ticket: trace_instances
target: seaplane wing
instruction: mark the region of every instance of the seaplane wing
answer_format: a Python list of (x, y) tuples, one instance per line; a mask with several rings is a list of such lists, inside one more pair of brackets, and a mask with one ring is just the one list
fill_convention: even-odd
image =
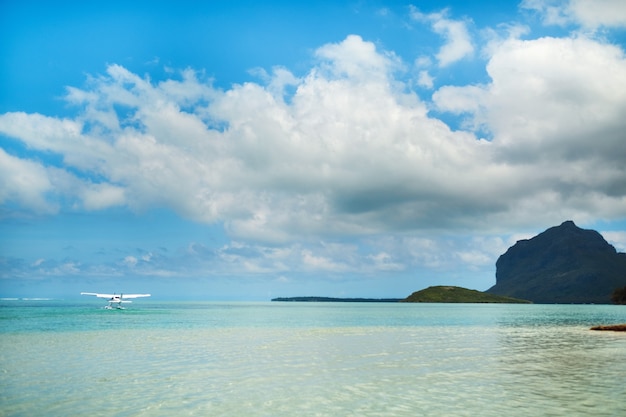
[(123, 299), (130, 298), (149, 297), (152, 295), (150, 294), (107, 294), (99, 293), (81, 292), (81, 295), (88, 295), (95, 296), (99, 298), (104, 298), (109, 299), (118, 298)]
[(114, 297), (116, 295), (112, 294), (107, 294), (95, 293), (85, 292), (81, 292), (81, 295), (88, 295), (95, 296), (99, 298), (105, 298), (109, 299)]

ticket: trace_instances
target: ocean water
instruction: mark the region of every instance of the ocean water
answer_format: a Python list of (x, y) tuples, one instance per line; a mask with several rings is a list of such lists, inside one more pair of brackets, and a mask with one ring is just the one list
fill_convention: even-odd
[(102, 304), (55, 301), (0, 301), (0, 416), (505, 416), (626, 416), (626, 333), (589, 331), (590, 325), (626, 323), (626, 306), (590, 305), (512, 305), (340, 303), (161, 303), (141, 300), (122, 311), (101, 309)]

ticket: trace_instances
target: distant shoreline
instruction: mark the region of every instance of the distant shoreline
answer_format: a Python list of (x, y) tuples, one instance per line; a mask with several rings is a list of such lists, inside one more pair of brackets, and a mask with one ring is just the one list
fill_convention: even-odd
[(339, 302), (362, 303), (531, 303), (526, 300), (521, 300), (509, 297), (501, 296), (454, 286), (432, 286), (422, 290), (412, 293), (408, 298), (343, 298), (333, 297), (311, 296), (281, 297), (272, 299), (271, 301), (280, 302)]
[(272, 299), (271, 301), (276, 302), (343, 302), (366, 303), (378, 302), (385, 303), (397, 303), (403, 300), (399, 298), (385, 298), (381, 299), (367, 298), (341, 298), (327, 297), (307, 296), (302, 297), (280, 297)]

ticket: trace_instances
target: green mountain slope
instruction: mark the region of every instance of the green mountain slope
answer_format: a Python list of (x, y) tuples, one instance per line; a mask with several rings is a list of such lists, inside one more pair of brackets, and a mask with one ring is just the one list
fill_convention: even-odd
[(434, 286), (415, 292), (400, 302), (427, 303), (529, 303), (529, 301), (491, 294), (479, 291), (453, 286)]

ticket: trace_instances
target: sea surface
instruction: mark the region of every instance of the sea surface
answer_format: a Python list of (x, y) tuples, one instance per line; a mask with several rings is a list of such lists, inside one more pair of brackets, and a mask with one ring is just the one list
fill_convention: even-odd
[(172, 302), (136, 301), (126, 310), (104, 310), (101, 303), (88, 302), (0, 300), (0, 416), (417, 416), (626, 416), (626, 333), (589, 331), (592, 325), (626, 323), (626, 306), (594, 305), (549, 305), (469, 304)]

